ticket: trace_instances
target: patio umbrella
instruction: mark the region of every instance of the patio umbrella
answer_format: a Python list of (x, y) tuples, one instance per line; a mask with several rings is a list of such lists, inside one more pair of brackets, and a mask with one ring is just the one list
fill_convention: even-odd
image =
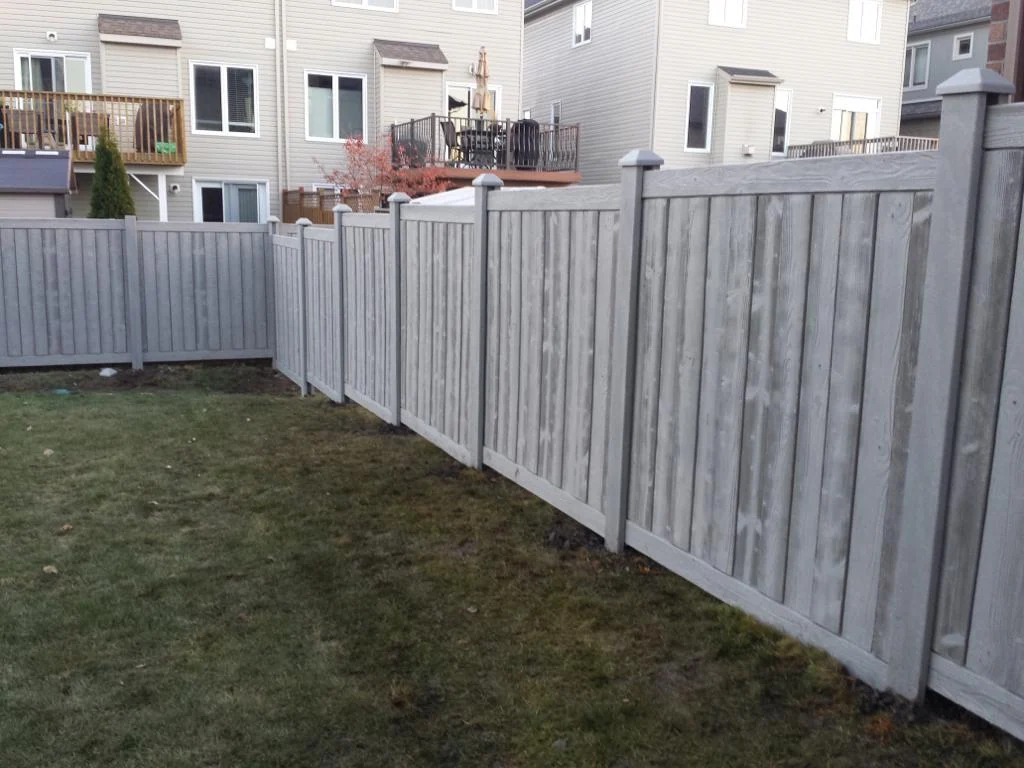
[(475, 70), (475, 88), (473, 96), (473, 108), (482, 113), (486, 113), (491, 110), (490, 95), (488, 86), (490, 73), (486, 48), (481, 47), (479, 53), (479, 58)]

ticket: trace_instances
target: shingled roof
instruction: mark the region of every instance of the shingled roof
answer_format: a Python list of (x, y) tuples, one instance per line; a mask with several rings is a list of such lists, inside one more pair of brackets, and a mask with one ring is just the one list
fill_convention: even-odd
[(2, 150), (0, 154), (0, 193), (11, 194), (65, 194), (70, 191), (72, 178), (70, 153), (66, 151)]
[(918, 0), (910, 9), (909, 33), (913, 34), (930, 30), (970, 23), (987, 21), (991, 16), (991, 0)]
[(104, 14), (99, 14), (98, 19), (99, 34), (107, 35), (148, 38), (170, 40), (183, 40), (180, 25), (177, 20)]
[(411, 62), (434, 65), (445, 65), (449, 63), (444, 53), (438, 45), (400, 41), (375, 39), (372, 43), (382, 58), (405, 62)]

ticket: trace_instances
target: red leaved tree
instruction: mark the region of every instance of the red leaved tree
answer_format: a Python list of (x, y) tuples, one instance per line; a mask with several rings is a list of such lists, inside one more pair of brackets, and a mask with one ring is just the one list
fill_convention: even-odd
[(358, 138), (348, 140), (345, 146), (346, 162), (344, 168), (329, 170), (317, 163), (326, 181), (342, 189), (345, 202), (356, 211), (369, 212), (384, 204), (392, 193), (403, 192), (414, 198), (447, 190), (451, 186), (443, 177), (443, 169), (438, 167), (423, 167), (418, 163), (409, 162), (405, 147), (399, 146), (393, 154), (390, 137), (372, 145)]

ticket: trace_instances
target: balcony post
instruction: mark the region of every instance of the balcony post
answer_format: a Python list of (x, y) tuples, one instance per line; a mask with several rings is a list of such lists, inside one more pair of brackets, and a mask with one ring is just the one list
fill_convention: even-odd
[(161, 172), (157, 174), (158, 207), (159, 211), (159, 222), (168, 222), (168, 208), (167, 185), (167, 178), (165, 173)]

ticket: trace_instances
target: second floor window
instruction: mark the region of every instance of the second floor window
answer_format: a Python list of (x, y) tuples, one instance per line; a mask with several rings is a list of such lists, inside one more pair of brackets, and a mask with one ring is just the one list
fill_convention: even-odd
[(192, 70), (193, 128), (198, 132), (232, 134), (257, 134), (257, 104), (256, 73), (254, 68), (208, 64), (194, 64)]
[(848, 37), (850, 41), (876, 44), (880, 43), (880, 35), (882, 0), (850, 0), (848, 26)]
[(592, 34), (592, 1), (590, 0), (578, 4), (574, 7), (573, 16), (573, 45), (577, 46), (585, 43), (590, 42)]
[(907, 46), (904, 79), (904, 89), (918, 89), (927, 87), (930, 52), (930, 42), (917, 45)]
[(709, 152), (711, 147), (711, 131), (713, 100), (713, 88), (712, 84), (690, 83), (689, 88), (684, 151), (697, 152)]
[(460, 10), (495, 13), (497, 10), (497, 0), (453, 0), (453, 9)]
[(746, 23), (746, 0), (710, 0), (709, 9), (709, 23), (717, 26), (744, 27)]
[(366, 137), (365, 106), (365, 77), (356, 75), (339, 75), (324, 73), (308, 72), (307, 77), (307, 138), (312, 140), (333, 141), (343, 141)]

